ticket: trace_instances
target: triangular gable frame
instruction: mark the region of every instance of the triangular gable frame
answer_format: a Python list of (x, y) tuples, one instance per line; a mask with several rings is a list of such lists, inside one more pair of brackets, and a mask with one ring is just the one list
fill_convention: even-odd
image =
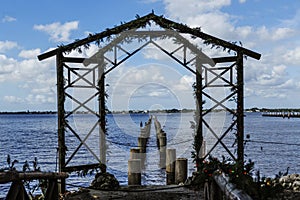
[(221, 46), (229, 49), (236, 52), (241, 52), (245, 55), (251, 57), (255, 59), (260, 59), (261, 55), (255, 52), (245, 48), (232, 43), (210, 35), (203, 32), (196, 28), (191, 28), (186, 25), (175, 22), (167, 19), (162, 16), (155, 15), (153, 12), (145, 16), (140, 17), (127, 23), (122, 24), (118, 26), (96, 34), (92, 35), (92, 34), (88, 37), (84, 39), (76, 41), (67, 45), (61, 46), (60, 47), (50, 51), (42, 54), (38, 56), (38, 60), (43, 60), (50, 57), (54, 56), (60, 52), (67, 52), (75, 49), (82, 46), (90, 44), (92, 42), (99, 42), (104, 39), (113, 35), (120, 34), (122, 32), (135, 29), (144, 27), (151, 24), (151, 20), (153, 21), (161, 27), (167, 29), (176, 31), (180, 33), (185, 33), (195, 37), (203, 39), (206, 43)]

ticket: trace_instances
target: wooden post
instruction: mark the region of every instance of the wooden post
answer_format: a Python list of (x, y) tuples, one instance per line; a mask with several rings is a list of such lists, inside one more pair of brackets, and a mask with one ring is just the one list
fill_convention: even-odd
[(138, 146), (140, 149), (140, 153), (146, 153), (146, 147), (148, 138), (144, 137), (138, 137)]
[(202, 126), (203, 118), (203, 105), (202, 91), (203, 93), (202, 84), (202, 67), (201, 60), (197, 55), (196, 62), (196, 86), (195, 90), (196, 102), (196, 112), (195, 116), (196, 126), (196, 131), (194, 139), (194, 143), (196, 156), (196, 162), (197, 170), (199, 173), (200, 169), (200, 166), (201, 162), (200, 153), (203, 142), (203, 124)]
[(146, 137), (146, 130), (145, 129), (146, 127), (142, 128), (140, 128), (140, 137)]
[(99, 121), (100, 149), (100, 159), (101, 163), (106, 164), (106, 123), (105, 114), (106, 116), (105, 107), (105, 78), (104, 69), (105, 65), (104, 62), (104, 58), (102, 55), (100, 58), (98, 69), (98, 74), (99, 82), (98, 80), (99, 99), (99, 111), (100, 117)]
[(187, 177), (188, 163), (186, 158), (178, 158), (176, 159), (175, 170), (175, 182), (176, 184), (183, 183), (186, 181)]
[(5, 199), (10, 200), (25, 200), (30, 199), (27, 193), (23, 183), (21, 180), (16, 181), (12, 182), (11, 186)]
[(141, 166), (144, 170), (145, 166), (146, 154), (146, 149), (148, 138), (144, 137), (138, 137), (138, 147), (140, 151), (139, 154), (139, 158), (141, 161)]
[(139, 159), (132, 159), (128, 160), (128, 185), (141, 185), (141, 160)]
[(165, 135), (161, 135), (160, 137), (159, 135), (159, 143), (160, 149), (159, 147), (160, 155), (160, 167), (161, 169), (165, 169), (166, 167), (166, 151), (167, 139)]
[(237, 159), (242, 168), (244, 162), (244, 89), (243, 60), (243, 54), (239, 52), (238, 53), (236, 66), (237, 64)]
[[(66, 147), (65, 142), (65, 118), (64, 114), (65, 112), (64, 103), (65, 99), (64, 80), (64, 69), (63, 56), (61, 52), (58, 52), (56, 56), (56, 60), (57, 80), (57, 102), (58, 132), (58, 153), (59, 155), (58, 162), (59, 160), (58, 169), (59, 172), (64, 172), (65, 164)], [(59, 187), (59, 192), (64, 193), (65, 193), (66, 187), (66, 180), (62, 177)]]
[(166, 185), (175, 184), (175, 171), (176, 155), (176, 149), (167, 149), (166, 152)]

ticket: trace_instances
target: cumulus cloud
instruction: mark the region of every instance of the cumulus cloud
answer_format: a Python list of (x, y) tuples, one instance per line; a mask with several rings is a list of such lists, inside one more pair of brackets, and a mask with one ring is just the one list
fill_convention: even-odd
[(293, 29), (286, 27), (272, 28), (268, 28), (265, 26), (260, 26), (256, 31), (257, 36), (262, 40), (267, 41), (273, 40), (273, 41), (286, 39), (292, 37), (290, 36), (294, 36), (297, 32)]
[(31, 95), (29, 95), (25, 98), (28, 103), (31, 104), (40, 104), (51, 103), (55, 103), (55, 97), (53, 96), (48, 97), (50, 96), (48, 96), (39, 94), (35, 95), (29, 94)]
[(11, 103), (21, 103), (25, 101), (22, 99), (22, 98), (14, 96), (4, 96), (3, 100), (6, 102)]
[(283, 55), (284, 61), (291, 64), (296, 66), (299, 67), (300, 63), (300, 47), (296, 47), (293, 49), (287, 50)]
[[(202, 31), (225, 40), (234, 41), (241, 41), (244, 47), (258, 52), (262, 54), (262, 59), (258, 61), (251, 59), (245, 62), (245, 71), (246, 91), (252, 94), (245, 94), (245, 96), (249, 95), (265, 97), (275, 97), (282, 98), (286, 96), (292, 87), (299, 88), (299, 83), (294, 77), (292, 66), (299, 66), (300, 60), (299, 36), (300, 9), (292, 17), (284, 19), (278, 19), (277, 24), (258, 24), (254, 22), (251, 24), (239, 23), (243, 16), (238, 16), (224, 12), (223, 8), (231, 5), (232, 1), (214, 1), (190, 0), (186, 1), (174, 0), (164, 0), (168, 17), (186, 24), (192, 27), (201, 27)], [(211, 50), (201, 46), (201, 47), (206, 54), (212, 56), (222, 56), (221, 51)], [(246, 3), (246, 0), (239, 0), (239, 3)]]
[(176, 99), (176, 102), (185, 105), (182, 107), (190, 107), (194, 105), (192, 82), (194, 81), (193, 75), (185, 75), (186, 71), (180, 67), (164, 65), (159, 63), (152, 63), (150, 64), (146, 64), (136, 67), (134, 66), (122, 65), (114, 71), (107, 77), (107, 82), (111, 85), (108, 87), (109, 95), (110, 108), (118, 110), (122, 109), (126, 109), (127, 104), (132, 101), (139, 103), (144, 102), (145, 106), (151, 107), (150, 104), (167, 102), (167, 99)]
[(8, 22), (12, 22), (17, 20), (17, 19), (11, 16), (6, 15), (6, 16), (3, 17), (2, 20), (3, 23)]
[(36, 58), (41, 52), (42, 51), (38, 48), (39, 49), (27, 50), (23, 50), (19, 53), (19, 57), (24, 58), (30, 59), (31, 58)]
[(297, 29), (299, 29), (300, 25), (300, 9), (298, 9), (298, 10), (294, 16), (292, 18), (288, 19), (281, 20), (281, 23), (286, 26), (290, 28)]
[(10, 76), (14, 71), (16, 67), (15, 66), (17, 65), (17, 61), (16, 60), (11, 58), (7, 58), (7, 56), (3, 55), (0, 54), (0, 82), (3, 82), (11, 78)]
[[(40, 53), (40, 49), (34, 49), (30, 50), (21, 50), (19, 54), (19, 60), (0, 54), (0, 82), (10, 85), (15, 85), (10, 87), (12, 90), (16, 91), (21, 90), (22, 92), (12, 95), (7, 95), (2, 97), (2, 100), (11, 104), (16, 104), (16, 108), (22, 105), (37, 104), (44, 104), (46, 105), (55, 102), (56, 97), (55, 93), (56, 82), (55, 63), (55, 59), (49, 59), (42, 62), (39, 62), (36, 57)], [(29, 94), (24, 97), (24, 93)]]
[(189, 0), (184, 1), (180, 0), (164, 0), (165, 5), (167, 13), (167, 14), (173, 18), (176, 18), (181, 20), (185, 20), (186, 18), (193, 17), (197, 16), (200, 13), (204, 13), (213, 11), (218, 10), (221, 8), (225, 6), (229, 6), (231, 4), (231, 0), (227, 0), (209, 1)]
[(37, 30), (42, 31), (50, 35), (50, 40), (54, 41), (55, 42), (69, 42), (70, 40), (70, 32), (74, 30), (77, 30), (78, 28), (79, 21), (70, 21), (72, 22), (67, 22), (63, 24), (59, 23), (61, 22), (56, 22), (51, 24), (41, 25), (34, 25), (34, 29)]
[(16, 42), (10, 41), (0, 41), (0, 53), (3, 53), (7, 51), (8, 50), (10, 50), (19, 46), (18, 45)]

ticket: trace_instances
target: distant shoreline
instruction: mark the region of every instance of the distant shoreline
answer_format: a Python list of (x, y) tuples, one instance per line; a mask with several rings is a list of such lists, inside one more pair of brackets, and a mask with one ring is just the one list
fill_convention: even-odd
[(6, 114), (57, 114), (57, 111), (7, 111), (3, 112), (0, 112), (0, 115), (3, 114), (1, 115)]
[[(137, 110), (117, 111), (107, 111), (107, 114), (138, 114), (157, 113), (187, 113), (196, 111), (193, 109), (177, 109), (173, 108), (175, 109), (155, 110)], [(248, 108), (243, 111), (245, 112), (300, 112), (300, 108), (293, 108), (295, 109), (289, 108)], [(0, 115), (7, 114), (57, 114), (57, 111), (0, 111)], [(88, 112), (82, 111), (78, 111), (74, 114), (91, 114)], [(216, 112), (225, 111), (221, 109), (217, 109), (212, 112)]]

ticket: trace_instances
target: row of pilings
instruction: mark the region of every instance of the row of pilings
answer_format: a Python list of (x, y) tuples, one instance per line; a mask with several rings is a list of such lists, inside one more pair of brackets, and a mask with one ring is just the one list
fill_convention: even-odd
[(141, 126), (140, 134), (137, 142), (139, 147), (130, 149), (130, 157), (128, 161), (128, 185), (141, 185), (141, 177), (142, 171), (145, 167), (145, 162), (147, 151), (147, 146), (150, 135), (152, 119), (154, 119), (154, 123), (156, 134), (157, 147), (159, 152), (159, 169), (165, 169), (166, 173), (166, 184), (168, 185), (175, 184), (184, 183), (187, 178), (188, 164), (188, 160), (185, 158), (176, 158), (176, 149), (167, 149), (167, 134), (163, 130), (160, 123), (156, 117), (151, 116), (145, 124), (145, 128)]

